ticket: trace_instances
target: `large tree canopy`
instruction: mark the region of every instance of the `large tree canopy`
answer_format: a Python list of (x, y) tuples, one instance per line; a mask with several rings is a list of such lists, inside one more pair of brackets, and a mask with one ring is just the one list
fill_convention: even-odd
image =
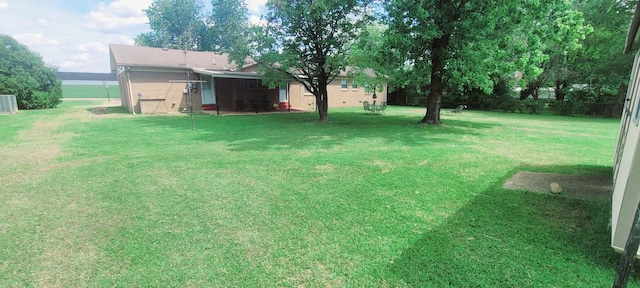
[(163, 47), (175, 49), (192, 50), (208, 50), (208, 45), (206, 35), (206, 27), (203, 21), (204, 17), (201, 12), (203, 8), (202, 2), (198, 0), (155, 0), (145, 11), (149, 20), (149, 24), (152, 32), (144, 33), (137, 36), (135, 40), (136, 45), (155, 47)]
[(248, 54), (248, 48), (249, 26), (247, 13), (248, 13), (245, 2), (241, 0), (212, 0), (212, 7), (211, 15), (207, 20), (208, 39), (210, 46), (210, 50), (214, 51), (227, 53), (230, 55), (229, 60), (235, 62), (240, 66), (244, 64), (245, 59)]
[(315, 96), (316, 106), (321, 121), (328, 121), (328, 102), (327, 85), (347, 67), (350, 46), (368, 22), (365, 8), (370, 0), (293, 0), (289, 1), (275, 0), (268, 0), (267, 6), (268, 11), (266, 17), (268, 23), (258, 29), (254, 41), (254, 53), (253, 58), (262, 65), (264, 76), (268, 83), (281, 83), (292, 79), (302, 84)]
[(411, 68), (412, 80), (418, 84), (428, 84), (430, 88), (427, 103), (427, 111), (421, 122), (431, 124), (440, 124), (440, 102), (445, 89), (465, 89), (478, 88), (490, 93), (496, 78), (506, 74), (522, 71), (529, 77), (535, 77), (540, 73), (539, 64), (546, 59), (541, 48), (545, 25), (540, 24), (550, 20), (551, 11), (566, 9), (564, 0), (547, 0), (503, 1), (497, 6), (494, 1), (484, 0), (471, 1), (465, 0), (427, 0), (413, 1), (391, 0), (387, 7), (390, 19), (386, 39), (388, 47), (393, 47)]
[(248, 20), (246, 4), (243, 0), (211, 0), (212, 11), (205, 11), (201, 0), (155, 0), (146, 11), (152, 32), (144, 33), (137, 36), (135, 40), (137, 45), (155, 47), (163, 47), (175, 49), (222, 52), (231, 54), (230, 60), (242, 65), (247, 54)]
[(583, 13), (587, 23), (593, 27), (593, 31), (586, 35), (582, 48), (574, 52), (576, 71), (578, 84), (588, 84), (615, 87), (621, 85), (625, 87), (630, 75), (634, 56), (622, 54), (629, 26), (629, 22), (638, 1), (634, 0), (581, 0), (576, 3), (577, 9)]
[(543, 53), (549, 57), (541, 65), (542, 72), (535, 78), (529, 77), (529, 81), (521, 92), (520, 99), (522, 100), (531, 95), (537, 101), (538, 91), (539, 88), (544, 87), (555, 86), (556, 96), (558, 100), (563, 100), (566, 91), (575, 77), (576, 73), (575, 62), (575, 52), (582, 47), (582, 40), (584, 40), (586, 34), (593, 31), (592, 27), (587, 24), (581, 11), (577, 11), (573, 5), (566, 10), (552, 10), (549, 18), (555, 20), (540, 23), (546, 32), (543, 41)]
[(19, 44), (16, 40), (9, 36), (0, 34), (0, 94), (15, 94), (19, 109), (40, 109), (56, 107), (61, 101), (62, 94), (61, 89), (61, 83), (56, 74), (56, 69), (45, 65), (40, 55), (29, 50), (26, 46)]

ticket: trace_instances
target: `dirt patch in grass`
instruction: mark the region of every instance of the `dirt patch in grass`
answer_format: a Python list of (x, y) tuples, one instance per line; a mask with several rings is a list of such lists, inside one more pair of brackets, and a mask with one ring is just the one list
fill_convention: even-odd
[(91, 108), (92, 117), (93, 116), (120, 116), (123, 114), (119, 113), (111, 113), (111, 111), (115, 108), (120, 107), (122, 106), (120, 101), (118, 100), (114, 100), (116, 101), (104, 102), (99, 105), (100, 106), (95, 106)]
[(503, 188), (515, 190), (523, 190), (541, 193), (551, 193), (551, 187), (552, 183), (556, 183), (560, 185), (562, 191), (558, 194), (573, 198), (590, 200), (593, 199), (601, 199), (611, 197), (613, 189), (612, 179), (608, 177), (562, 174), (543, 173), (520, 171), (504, 183)]

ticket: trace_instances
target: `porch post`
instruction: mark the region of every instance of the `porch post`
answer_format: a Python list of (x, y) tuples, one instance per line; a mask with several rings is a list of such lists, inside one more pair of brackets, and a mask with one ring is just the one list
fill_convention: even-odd
[(217, 96), (216, 90), (216, 86), (215, 84), (216, 78), (211, 75), (211, 86), (213, 96), (215, 100), (216, 106), (216, 112), (219, 117), (220, 114), (220, 107)]

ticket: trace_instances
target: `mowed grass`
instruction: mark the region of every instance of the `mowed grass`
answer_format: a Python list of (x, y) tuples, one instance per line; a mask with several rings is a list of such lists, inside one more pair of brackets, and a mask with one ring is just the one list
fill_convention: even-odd
[[(606, 200), (588, 201), (502, 189), (503, 182), (519, 170), (610, 176), (618, 128), (618, 120), (525, 115), (467, 111), (457, 116), (443, 116), (443, 126), (416, 125), (425, 110), (391, 106), (385, 115), (365, 115), (358, 109), (331, 109), (329, 123), (318, 123), (316, 113), (266, 114), (220, 117), (196, 114), (194, 132), (188, 116), (143, 117), (120, 113), (123, 109), (110, 109), (114, 113), (98, 116), (89, 112), (96, 102), (73, 102), (52, 110), (26, 111), (0, 119), (0, 147), (0, 286), (241, 287), (604, 287), (612, 285), (619, 257), (609, 246), (610, 203)], [(629, 286), (640, 287), (640, 281), (634, 273)]]
[(120, 91), (118, 85), (109, 85), (107, 90), (104, 85), (62, 85), (62, 94), (63, 98), (103, 98), (120, 99)]

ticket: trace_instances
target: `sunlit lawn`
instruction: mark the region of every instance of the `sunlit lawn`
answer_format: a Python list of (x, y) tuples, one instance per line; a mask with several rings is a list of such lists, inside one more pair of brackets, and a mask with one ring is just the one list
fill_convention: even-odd
[[(93, 115), (89, 108), (99, 102), (72, 102), (50, 111), (23, 111), (17, 115), (0, 117), (0, 144), (0, 286), (289, 287), (391, 286), (442, 287), (611, 287), (619, 257), (609, 246), (609, 201), (588, 201), (502, 189), (503, 182), (518, 171), (610, 175), (618, 128), (617, 120), (525, 115), (467, 111), (457, 116), (443, 116), (443, 125), (436, 127), (415, 124), (425, 112), (422, 108), (390, 107), (385, 115), (366, 115), (359, 109), (330, 109), (330, 123), (318, 123), (316, 113), (302, 113), (220, 117), (196, 114), (194, 132), (188, 116), (131, 116), (115, 108), (106, 116)], [(640, 287), (636, 273), (629, 286)]]

